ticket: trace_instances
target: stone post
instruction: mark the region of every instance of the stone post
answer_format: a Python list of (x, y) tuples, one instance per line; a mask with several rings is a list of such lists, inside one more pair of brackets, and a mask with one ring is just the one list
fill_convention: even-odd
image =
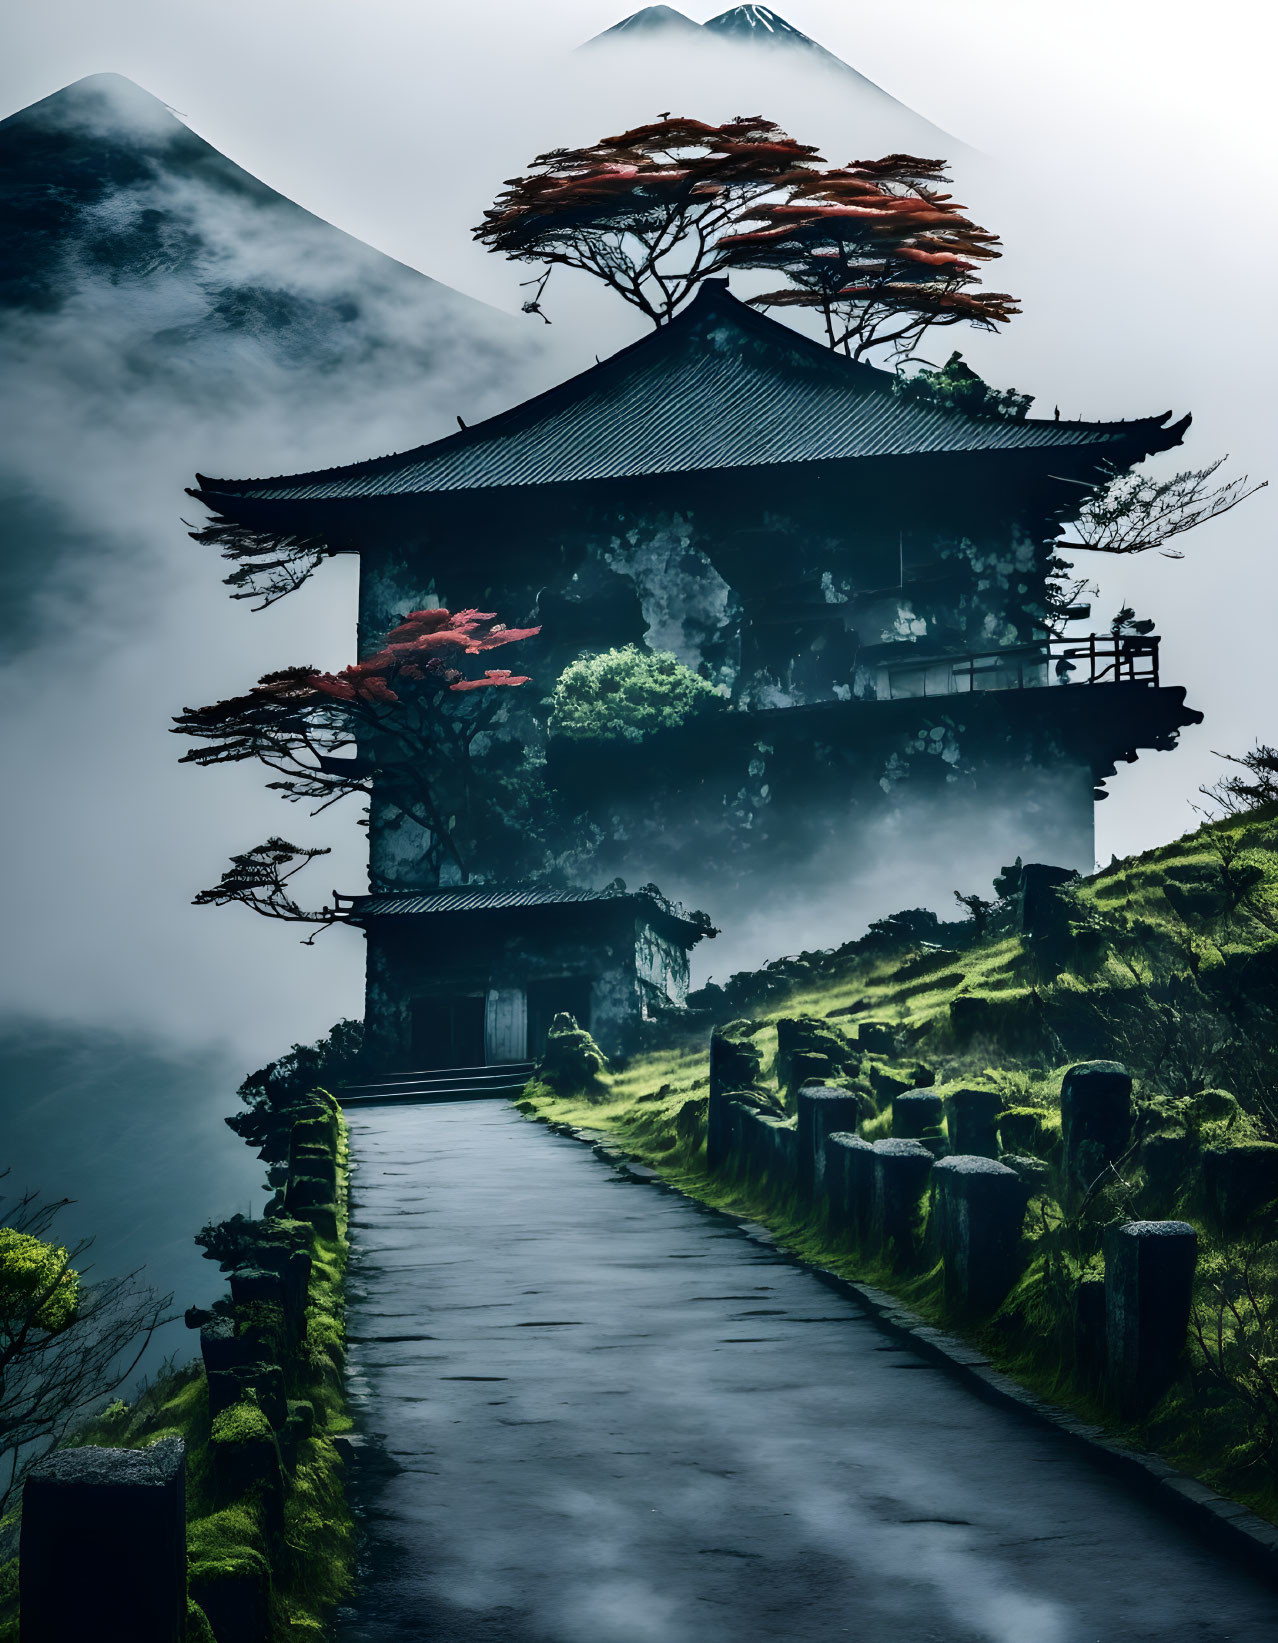
[(775, 1168), (773, 1131), (775, 1119), (759, 1110), (752, 1102), (727, 1096), (722, 1103), (721, 1134), (725, 1150), (722, 1163), (739, 1176), (757, 1178), (765, 1176)]
[(185, 1635), (187, 1598), (186, 1563), (185, 1448), (181, 1438), (169, 1438), (137, 1451), (89, 1447), (57, 1450), (34, 1468), (24, 1485), (19, 1570), (22, 1643), (68, 1643), (72, 1639), (128, 1638), (129, 1643), (181, 1643)]
[(800, 1088), (797, 1095), (798, 1174), (801, 1190), (809, 1194), (819, 1194), (824, 1187), (826, 1137), (837, 1132), (854, 1132), (861, 1115), (861, 1098), (854, 1092), (827, 1085), (809, 1083)]
[(728, 1136), (724, 1103), (732, 1092), (746, 1090), (757, 1082), (761, 1073), (761, 1055), (751, 1041), (742, 1042), (725, 1034), (722, 1029), (716, 1027), (711, 1034), (709, 1058), (709, 1094), (707, 1118), (707, 1167), (712, 1170), (721, 1167), (728, 1157)]
[(739, 1168), (742, 1162), (740, 1155), (740, 1113), (738, 1105), (720, 1093), (710, 1095), (707, 1113), (707, 1164), (710, 1169)]
[(826, 1136), (824, 1179), (832, 1229), (849, 1233), (859, 1245), (868, 1240), (873, 1204), (874, 1166), (874, 1147), (868, 1142), (851, 1132), (837, 1132)]
[(944, 1267), (944, 1287), (947, 1304), (959, 1315), (980, 1315), (993, 1311), (1005, 1297), (1020, 1272), (1022, 1261), (1021, 1231), (1028, 1197), (1026, 1187), (1015, 1171), (987, 1157), (958, 1155), (939, 1160), (933, 1167), (934, 1223)]
[(261, 1341), (250, 1333), (237, 1334), (234, 1318), (228, 1315), (216, 1314), (200, 1329), (200, 1346), (206, 1373), (211, 1374), (222, 1371), (253, 1367), (263, 1360)]
[(1202, 1155), (1204, 1182), (1209, 1208), (1218, 1225), (1227, 1232), (1240, 1232), (1267, 1212), (1272, 1217), (1274, 1204), (1278, 1197), (1278, 1145), (1264, 1142), (1248, 1142), (1225, 1148), (1206, 1150)]
[(1100, 1061), (1075, 1065), (1067, 1071), (1062, 1082), (1061, 1109), (1064, 1172), (1068, 1186), (1076, 1193), (1085, 1192), (1110, 1163), (1120, 1157), (1129, 1145), (1132, 1125), (1132, 1077), (1125, 1067), (1113, 1062)]
[(784, 1120), (771, 1115), (759, 1115), (758, 1126), (764, 1138), (764, 1169), (774, 1182), (784, 1187), (789, 1185), (798, 1172), (799, 1161), (796, 1131)]
[(1152, 1407), (1172, 1381), (1187, 1338), (1197, 1257), (1197, 1233), (1190, 1224), (1178, 1221), (1130, 1222), (1108, 1229), (1105, 1241), (1105, 1297), (1107, 1357), (1112, 1394), (1123, 1414), (1140, 1414)]
[(1075, 870), (1037, 863), (1027, 863), (1022, 866), (1020, 889), (1018, 894), (1020, 932), (1030, 938), (1057, 936), (1065, 927), (1065, 911), (1055, 892), (1060, 886), (1077, 880), (1079, 876)]
[(859, 1023), (857, 1030), (857, 1044), (860, 1049), (889, 1056), (896, 1055), (898, 1047), (898, 1029), (890, 1023), (871, 1020), (865, 1020)]
[(943, 1099), (939, 1095), (915, 1090), (895, 1096), (892, 1103), (892, 1124), (894, 1137), (919, 1139), (940, 1131), (944, 1113)]
[(950, 1149), (956, 1155), (996, 1158), (998, 1153), (998, 1116), (1003, 1104), (1001, 1093), (992, 1090), (972, 1088), (961, 1088), (952, 1092), (946, 1101)]
[(878, 1140), (873, 1147), (873, 1191), (870, 1233), (872, 1243), (900, 1262), (908, 1261), (917, 1251), (921, 1227), (920, 1202), (926, 1190), (934, 1161), (932, 1152), (917, 1139), (894, 1138)]

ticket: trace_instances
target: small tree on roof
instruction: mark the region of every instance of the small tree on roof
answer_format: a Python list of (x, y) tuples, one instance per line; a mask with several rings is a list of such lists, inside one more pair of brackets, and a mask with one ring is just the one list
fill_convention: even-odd
[(999, 237), (977, 225), (940, 185), (947, 180), (944, 162), (896, 153), (878, 160), (854, 162), (844, 168), (808, 172), (789, 179), (785, 197), (761, 201), (739, 214), (745, 228), (720, 241), (729, 267), (780, 272), (791, 284), (749, 299), (755, 307), (808, 307), (821, 315), (829, 346), (858, 359), (874, 348), (890, 348), (897, 357), (908, 356), (928, 328), (966, 323), (991, 331), (1020, 312), (1010, 295), (979, 290), (978, 264), (1001, 256)]
[[(510, 179), (474, 233), (475, 239), (510, 258), (535, 264), (572, 267), (597, 277), (660, 327), (693, 295), (702, 280), (726, 267), (728, 256), (720, 237), (751, 205), (821, 160), (816, 150), (789, 137), (776, 124), (761, 117), (740, 117), (720, 125), (668, 116), (581, 148), (552, 150), (535, 158), (529, 175)], [(539, 313), (544, 277), (525, 311)]]

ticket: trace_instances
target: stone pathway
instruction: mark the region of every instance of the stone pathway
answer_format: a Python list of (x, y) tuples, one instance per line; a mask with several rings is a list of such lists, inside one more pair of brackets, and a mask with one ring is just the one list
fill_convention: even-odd
[(585, 1149), (493, 1102), (351, 1111), (355, 1160), (350, 1323), (351, 1391), (374, 1457), (362, 1468), (357, 1500), (367, 1537), (361, 1585), (340, 1633), (346, 1643), (808, 1643), (1189, 1643), (1276, 1643), (1278, 1596), (1101, 1472), (1060, 1436), (986, 1403), (884, 1334), (855, 1304), (681, 1198), (625, 1179)]

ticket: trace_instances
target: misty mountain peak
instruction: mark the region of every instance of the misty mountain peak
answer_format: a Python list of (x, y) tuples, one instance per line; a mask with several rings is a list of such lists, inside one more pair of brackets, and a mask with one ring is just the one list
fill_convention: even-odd
[(672, 7), (659, 4), (645, 7), (595, 36), (588, 44), (621, 36), (631, 39), (638, 37), (649, 37), (661, 34), (701, 34), (701, 26)]
[(111, 71), (84, 76), (0, 122), (0, 133), (38, 126), (98, 136), (123, 133), (162, 138), (186, 132), (187, 128), (166, 103), (126, 77)]
[(754, 4), (747, 4), (734, 7), (708, 20), (703, 26), (705, 31), (736, 42), (772, 47), (797, 48), (812, 58), (822, 60), (825, 65), (855, 73), (847, 64), (768, 7)]
[(717, 48), (790, 48), (805, 62), (855, 78), (863, 87), (885, 96), (875, 84), (768, 7), (755, 4), (743, 4), (724, 11), (701, 25), (669, 6), (655, 5), (642, 9), (585, 42), (586, 46), (611, 45), (616, 47), (638, 41), (646, 43), (689, 42), (693, 36)]
[(703, 27), (719, 33), (777, 40), (787, 40), (811, 46), (816, 43), (769, 8), (754, 4), (745, 4), (731, 8), (707, 21)]
[[(888, 148), (920, 152), (952, 152), (963, 145), (883, 90), (880, 86), (767, 6), (758, 4), (737, 4), (700, 25), (668, 5), (647, 6), (585, 42), (581, 49), (609, 46), (616, 52), (633, 49), (635, 60), (651, 72), (654, 62), (665, 62), (686, 72), (693, 63), (707, 76), (707, 84), (721, 89), (730, 76), (788, 65), (805, 74), (812, 70), (814, 93), (824, 83), (826, 92), (838, 96), (844, 116), (854, 106), (865, 129), (856, 137), (857, 144), (880, 141)], [(850, 91), (856, 105), (845, 102)], [(877, 134), (868, 134), (872, 122)]]

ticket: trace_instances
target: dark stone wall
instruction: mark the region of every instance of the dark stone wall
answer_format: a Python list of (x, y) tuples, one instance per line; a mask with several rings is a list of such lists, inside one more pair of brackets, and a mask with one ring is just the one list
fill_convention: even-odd
[[(409, 610), (433, 603), (493, 610), (509, 623), (543, 625), (518, 656), (534, 682), (504, 698), (492, 742), (506, 741), (535, 767), (546, 751), (550, 692), (564, 667), (581, 654), (632, 643), (672, 652), (749, 712), (883, 700), (892, 668), (921, 652), (1022, 646), (1033, 634), (1043, 606), (1046, 558), (1041, 477), (1017, 462), (947, 457), (912, 463), (809, 464), (762, 473), (656, 476), (636, 481), (441, 499), (362, 516), (359, 650), (368, 653)], [(625, 830), (632, 799), (626, 778), (650, 784), (655, 829), (680, 832), (686, 800), (696, 803), (695, 825), (740, 842), (756, 831), (760, 813), (796, 786), (793, 761), (818, 778), (827, 831), (855, 824), (850, 805), (878, 806), (917, 767), (981, 784), (987, 766), (1058, 768), (1064, 750), (1039, 728), (1010, 747), (996, 729), (966, 722), (981, 710), (960, 694), (878, 726), (867, 720), (829, 745), (777, 746), (778, 726), (761, 724), (708, 794), (676, 748), (624, 749), (625, 776), (590, 757), (585, 782), (573, 776), (573, 749), (550, 768), (551, 788), (565, 782), (567, 811), (580, 806), (611, 843)], [(373, 801), (370, 835), (374, 883), (417, 887), (437, 881), (422, 830)], [(662, 853), (642, 850), (643, 867), (616, 850), (554, 864), (576, 883), (662, 873)], [(1080, 792), (1090, 804), (1090, 761), (1075, 754)], [(483, 876), (503, 877), (502, 860), (477, 866)], [(1078, 829), (1080, 862), (1092, 863)], [(1059, 846), (1044, 859), (1067, 860)]]
[(586, 904), (533, 909), (522, 912), (393, 917), (375, 921), (368, 935), (368, 951), (365, 1054), (370, 1064), (382, 1068), (406, 1065), (412, 1053), (413, 999), (485, 992), (490, 988), (526, 988), (544, 980), (581, 976), (590, 980), (590, 1032), (609, 1057), (626, 1051), (644, 1019), (683, 1000), (687, 989), (687, 955), (672, 939), (629, 910)]

